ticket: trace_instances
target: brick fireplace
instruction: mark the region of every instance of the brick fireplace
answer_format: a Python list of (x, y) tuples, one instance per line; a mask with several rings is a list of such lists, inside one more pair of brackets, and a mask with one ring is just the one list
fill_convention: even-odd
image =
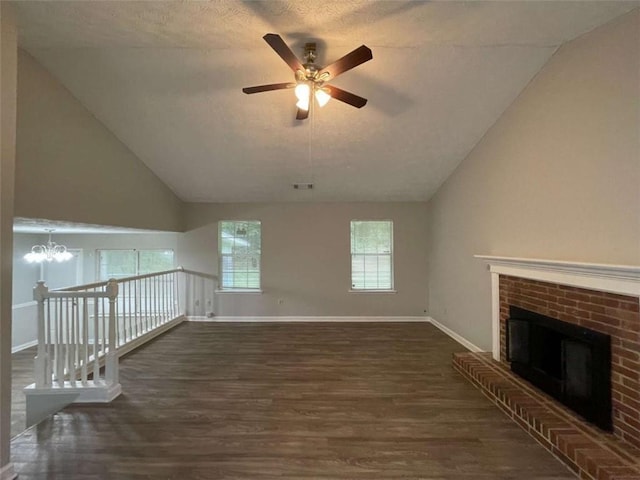
[[(454, 355), (453, 367), (480, 389), (487, 397), (581, 478), (597, 480), (640, 480), (640, 267), (591, 264), (488, 256), (477, 256), (489, 264), (492, 288), (492, 353), (462, 353)], [(607, 403), (613, 426), (613, 433), (603, 431), (558, 401), (558, 396), (545, 393), (521, 377), (520, 366), (514, 374), (507, 359), (507, 337), (519, 339), (518, 333), (505, 330), (510, 316), (520, 311), (530, 312), (534, 321), (562, 323), (564, 331), (595, 332), (586, 334), (607, 338), (607, 375), (610, 339), (610, 376), (607, 380)], [(536, 336), (547, 327), (556, 323), (542, 323), (535, 327)], [(587, 372), (593, 363), (582, 363), (577, 370)], [(563, 357), (564, 365), (575, 369), (576, 363), (570, 363)], [(542, 359), (548, 363), (549, 354), (545, 348)], [(515, 319), (514, 326), (522, 328), (522, 320)], [(549, 336), (551, 345), (557, 340)], [(548, 351), (556, 352), (555, 346)], [(569, 343), (575, 343), (570, 336)]]
[(638, 297), (617, 294), (504, 275), (500, 275), (499, 282), (500, 316), (500, 362), (506, 362), (505, 342), (505, 327), (510, 305), (522, 308), (567, 322), (588, 328), (611, 336), (611, 389), (613, 412), (613, 432), (620, 438), (640, 448), (640, 307)]

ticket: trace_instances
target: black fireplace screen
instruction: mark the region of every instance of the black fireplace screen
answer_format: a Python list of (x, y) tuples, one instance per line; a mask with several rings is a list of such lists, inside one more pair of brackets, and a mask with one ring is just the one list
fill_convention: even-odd
[(555, 319), (513, 306), (511, 306), (506, 335), (508, 360), (514, 373), (518, 374), (601, 428), (608, 431), (612, 431), (611, 386), (611, 369), (610, 336), (599, 332)]

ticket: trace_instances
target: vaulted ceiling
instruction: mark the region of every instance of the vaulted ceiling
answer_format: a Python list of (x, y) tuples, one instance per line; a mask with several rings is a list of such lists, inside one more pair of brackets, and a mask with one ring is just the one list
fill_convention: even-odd
[[(79, 2), (43, 1), (15, 2), (19, 28), (19, 42), (183, 200), (211, 202), (240, 201), (353, 201), (426, 200), (432, 195), (530, 81), (560, 45), (638, 6), (637, 2), (541, 1), (537, 2), (313, 1), (219, 1), (203, 2)], [(305, 41), (317, 41), (320, 65), (328, 64), (364, 43), (373, 50), (373, 60), (337, 78), (333, 84), (367, 98), (370, 102), (360, 110), (334, 100), (303, 122), (295, 120), (295, 98), (291, 89), (246, 96), (241, 87), (292, 81), (294, 74), (260, 37), (269, 32), (280, 34), (300, 58)], [(293, 182), (314, 182), (313, 191), (293, 190)]]

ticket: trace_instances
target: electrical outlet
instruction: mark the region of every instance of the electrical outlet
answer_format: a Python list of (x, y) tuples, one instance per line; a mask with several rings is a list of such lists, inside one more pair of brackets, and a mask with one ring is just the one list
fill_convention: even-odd
[(284, 303), (284, 299), (280, 298), (278, 300), (278, 304), (281, 305)]
[(199, 300), (195, 300), (194, 306), (195, 305), (197, 308), (200, 304), (200, 301)]

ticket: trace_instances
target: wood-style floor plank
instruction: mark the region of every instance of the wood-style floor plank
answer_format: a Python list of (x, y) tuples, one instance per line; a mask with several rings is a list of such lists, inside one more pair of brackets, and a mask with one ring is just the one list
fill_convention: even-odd
[(52, 479), (244, 479), (302, 479), (556, 480), (575, 479), (574, 475), (536, 443), (451, 368), (451, 354), (463, 348), (427, 323), (305, 323), (301, 324), (185, 323), (121, 360), (121, 378), (124, 394), (109, 406), (72, 406), (18, 436), (12, 442), (12, 458), (21, 480)]

